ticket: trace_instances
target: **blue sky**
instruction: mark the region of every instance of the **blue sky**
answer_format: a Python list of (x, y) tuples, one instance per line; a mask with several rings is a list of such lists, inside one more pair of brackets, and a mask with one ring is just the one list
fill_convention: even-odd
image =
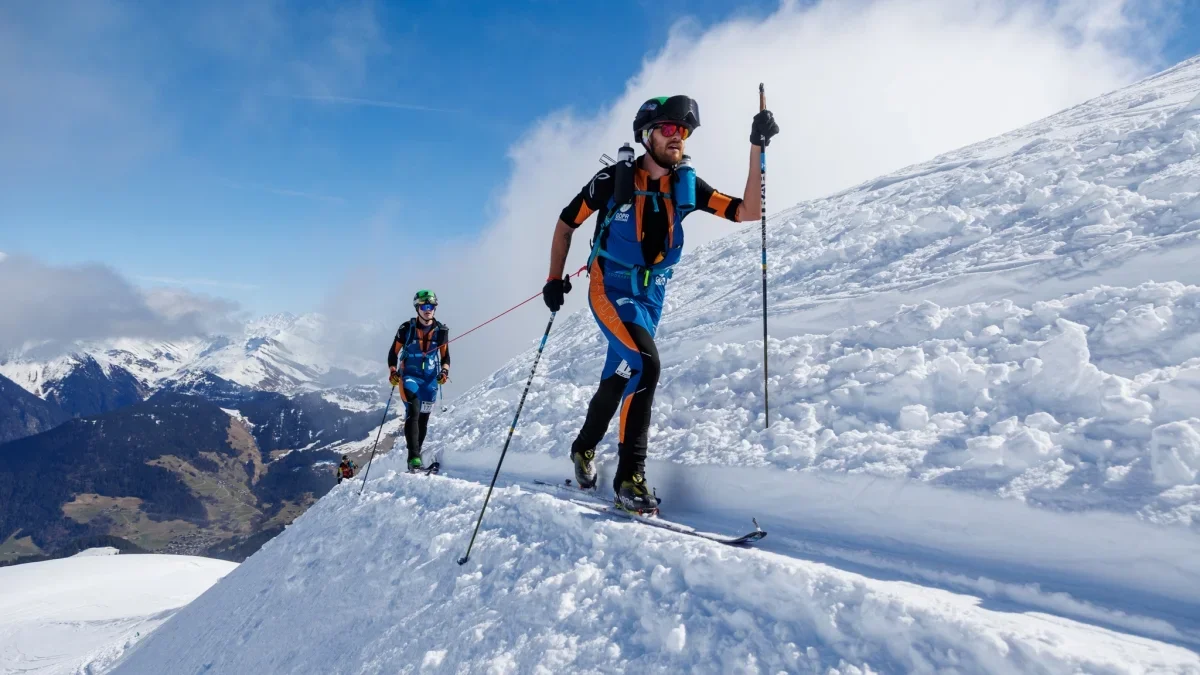
[[(231, 298), (253, 313), (309, 310), (360, 261), (394, 260), (395, 272), (448, 237), (473, 237), (491, 219), (513, 173), (512, 148), (546, 116), (568, 108), (583, 117), (600, 114), (665, 46), (673, 25), (698, 35), (733, 18), (760, 20), (778, 10), (778, 3), (711, 0), (492, 3), (488, 2), (280, 2), (146, 3), (81, 0), (55, 3), (7, 3), (0, 11), (0, 130), (0, 145), (10, 149), (0, 160), (0, 251), (22, 253), (53, 265), (100, 262), (141, 285), (180, 284), (194, 291)], [(1147, 71), (1200, 53), (1200, 1), (1182, 0), (1172, 5), (1169, 24), (1156, 14), (1148, 31), (1164, 43), (1129, 47)], [(555, 213), (551, 209), (528, 227), (550, 229)], [(457, 274), (451, 254), (439, 270)], [(556, 194), (549, 202), (566, 202), (571, 194)]]
[[(97, 81), (114, 89), (113, 98), (141, 100), (104, 118), (70, 123), (92, 138), (78, 152), (68, 148), (31, 170), (6, 167), (0, 250), (30, 254), (52, 264), (102, 261), (142, 284), (174, 278), (199, 291), (234, 297), (255, 311), (302, 310), (372, 241), (369, 230), (382, 212), (403, 224), (382, 234), (388, 245), (411, 252), (444, 235), (471, 233), (483, 224), (491, 197), (507, 179), (507, 149), (541, 116), (567, 106), (590, 111), (619, 94), (646, 55), (662, 46), (673, 23), (690, 16), (701, 26), (737, 15), (766, 14), (775, 4), (669, 0), (623, 2), (536, 2), (523, 4), (426, 2), (347, 4), (334, 3), (262, 4), (259, 16), (230, 4), (218, 10), (116, 2), (97, 26), (60, 26), (62, 12), (8, 7), (0, 12), (28, 40), (50, 45), (29, 66)], [(71, 91), (50, 91), (57, 104), (71, 105)], [(46, 124), (47, 135), (63, 130)]]

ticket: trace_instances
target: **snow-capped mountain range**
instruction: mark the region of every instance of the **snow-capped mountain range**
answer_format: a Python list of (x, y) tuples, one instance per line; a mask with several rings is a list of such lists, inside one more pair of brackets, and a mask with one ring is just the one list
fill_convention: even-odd
[(240, 334), (216, 335), (171, 341), (123, 338), (96, 342), (78, 343), (67, 353), (48, 358), (38, 358), (34, 353), (14, 354), (0, 362), (0, 374), (42, 399), (61, 399), (63, 384), (72, 374), (90, 370), (93, 377), (120, 378), (127, 376), (149, 392), (165, 387), (177, 389), (187, 388), (211, 375), (245, 388), (291, 394), (321, 390), (363, 382), (365, 377), (376, 372), (378, 368), (362, 359), (337, 355), (326, 343), (326, 320), (318, 314), (295, 315), (285, 313), (267, 316), (247, 323)]

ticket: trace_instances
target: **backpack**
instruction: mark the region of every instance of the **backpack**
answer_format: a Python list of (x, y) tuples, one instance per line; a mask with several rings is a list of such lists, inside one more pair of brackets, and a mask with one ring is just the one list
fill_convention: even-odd
[[(438, 352), (443, 345), (448, 344), (448, 326), (436, 320), (434, 322), (435, 326), (431, 350), (428, 352), (417, 350), (421, 355), (423, 360), (428, 358), (430, 354)], [(408, 350), (408, 346), (413, 343), (416, 326), (418, 319), (414, 317), (407, 322), (409, 327), (407, 336), (398, 357), (398, 363), (402, 368), (409, 355)]]
[(628, 212), (632, 210), (635, 221), (641, 217), (641, 209), (636, 208), (637, 196), (652, 199), (654, 211), (658, 212), (667, 199), (671, 200), (673, 211), (669, 224), (672, 232), (695, 207), (695, 175), (687, 156), (671, 173), (672, 193), (655, 190), (638, 190), (636, 184), (637, 169), (627, 144), (618, 155), (623, 157), (614, 164), (614, 191), (606, 206), (598, 216), (587, 266), (589, 270), (596, 258), (604, 258), (630, 269), (645, 269), (648, 274), (668, 274), (681, 255), (683, 243), (683, 229), (679, 228), (677, 240), (669, 245), (663, 261), (646, 268), (640, 252), (640, 243), (627, 236), (615, 246), (607, 240), (613, 221), (629, 222)]

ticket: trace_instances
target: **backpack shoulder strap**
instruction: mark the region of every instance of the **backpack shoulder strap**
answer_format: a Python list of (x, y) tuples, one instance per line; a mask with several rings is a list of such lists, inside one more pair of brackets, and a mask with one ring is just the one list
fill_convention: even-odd
[(615, 196), (610, 198), (603, 212), (597, 216), (597, 224), (594, 233), (592, 244), (592, 248), (587, 261), (587, 268), (590, 272), (593, 263), (601, 251), (601, 247), (604, 236), (617, 210)]

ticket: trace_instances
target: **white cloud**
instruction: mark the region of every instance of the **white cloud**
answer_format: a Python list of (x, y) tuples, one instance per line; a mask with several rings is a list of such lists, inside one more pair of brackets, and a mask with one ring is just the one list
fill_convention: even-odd
[(228, 300), (195, 294), (181, 289), (159, 289), (143, 292), (110, 268), (100, 265), (52, 266), (22, 255), (11, 255), (0, 259), (0, 336), (0, 353), (18, 350), (24, 345), (37, 344), (44, 350), (56, 345), (64, 346), (74, 341), (125, 337), (176, 338), (229, 330), (235, 327), (236, 304)]
[[(821, 3), (811, 8), (789, 3), (764, 20), (736, 20), (701, 31), (688, 22), (677, 25), (661, 51), (648, 57), (619, 98), (594, 111), (559, 110), (538, 121), (510, 151), (513, 172), (494, 200), (495, 217), (477, 237), (434, 245), (430, 237), (398, 259), (363, 258), (336, 297), (357, 299), (328, 309), (348, 311), (353, 303), (377, 316), (394, 313), (394, 324), (409, 316), (407, 297), (417, 287), (434, 287), (442, 298), (441, 318), (460, 333), (540, 289), (547, 273), (550, 237), (558, 213), (599, 167), (598, 157), (632, 138), (630, 123), (639, 103), (652, 96), (687, 93), (699, 101), (703, 124), (687, 146), (699, 174), (720, 190), (741, 195), (748, 165), (750, 120), (757, 109), (757, 84), (766, 82), (768, 102), (783, 129), (768, 151), (769, 209), (773, 212), (1011, 129), (1130, 82), (1145, 69), (1122, 49), (1137, 38), (1125, 21), (1123, 0), (1048, 3), (998, 0), (883, 0)], [(459, 385), (475, 381), (539, 337), (547, 312), (539, 300), (454, 346), (455, 375)], [(687, 221), (689, 247), (734, 230), (730, 225), (700, 213)], [(589, 220), (576, 237), (568, 267), (573, 272), (585, 260), (592, 224)], [(578, 285), (565, 309), (584, 307), (585, 294)], [(384, 217), (399, 229), (401, 215)]]

